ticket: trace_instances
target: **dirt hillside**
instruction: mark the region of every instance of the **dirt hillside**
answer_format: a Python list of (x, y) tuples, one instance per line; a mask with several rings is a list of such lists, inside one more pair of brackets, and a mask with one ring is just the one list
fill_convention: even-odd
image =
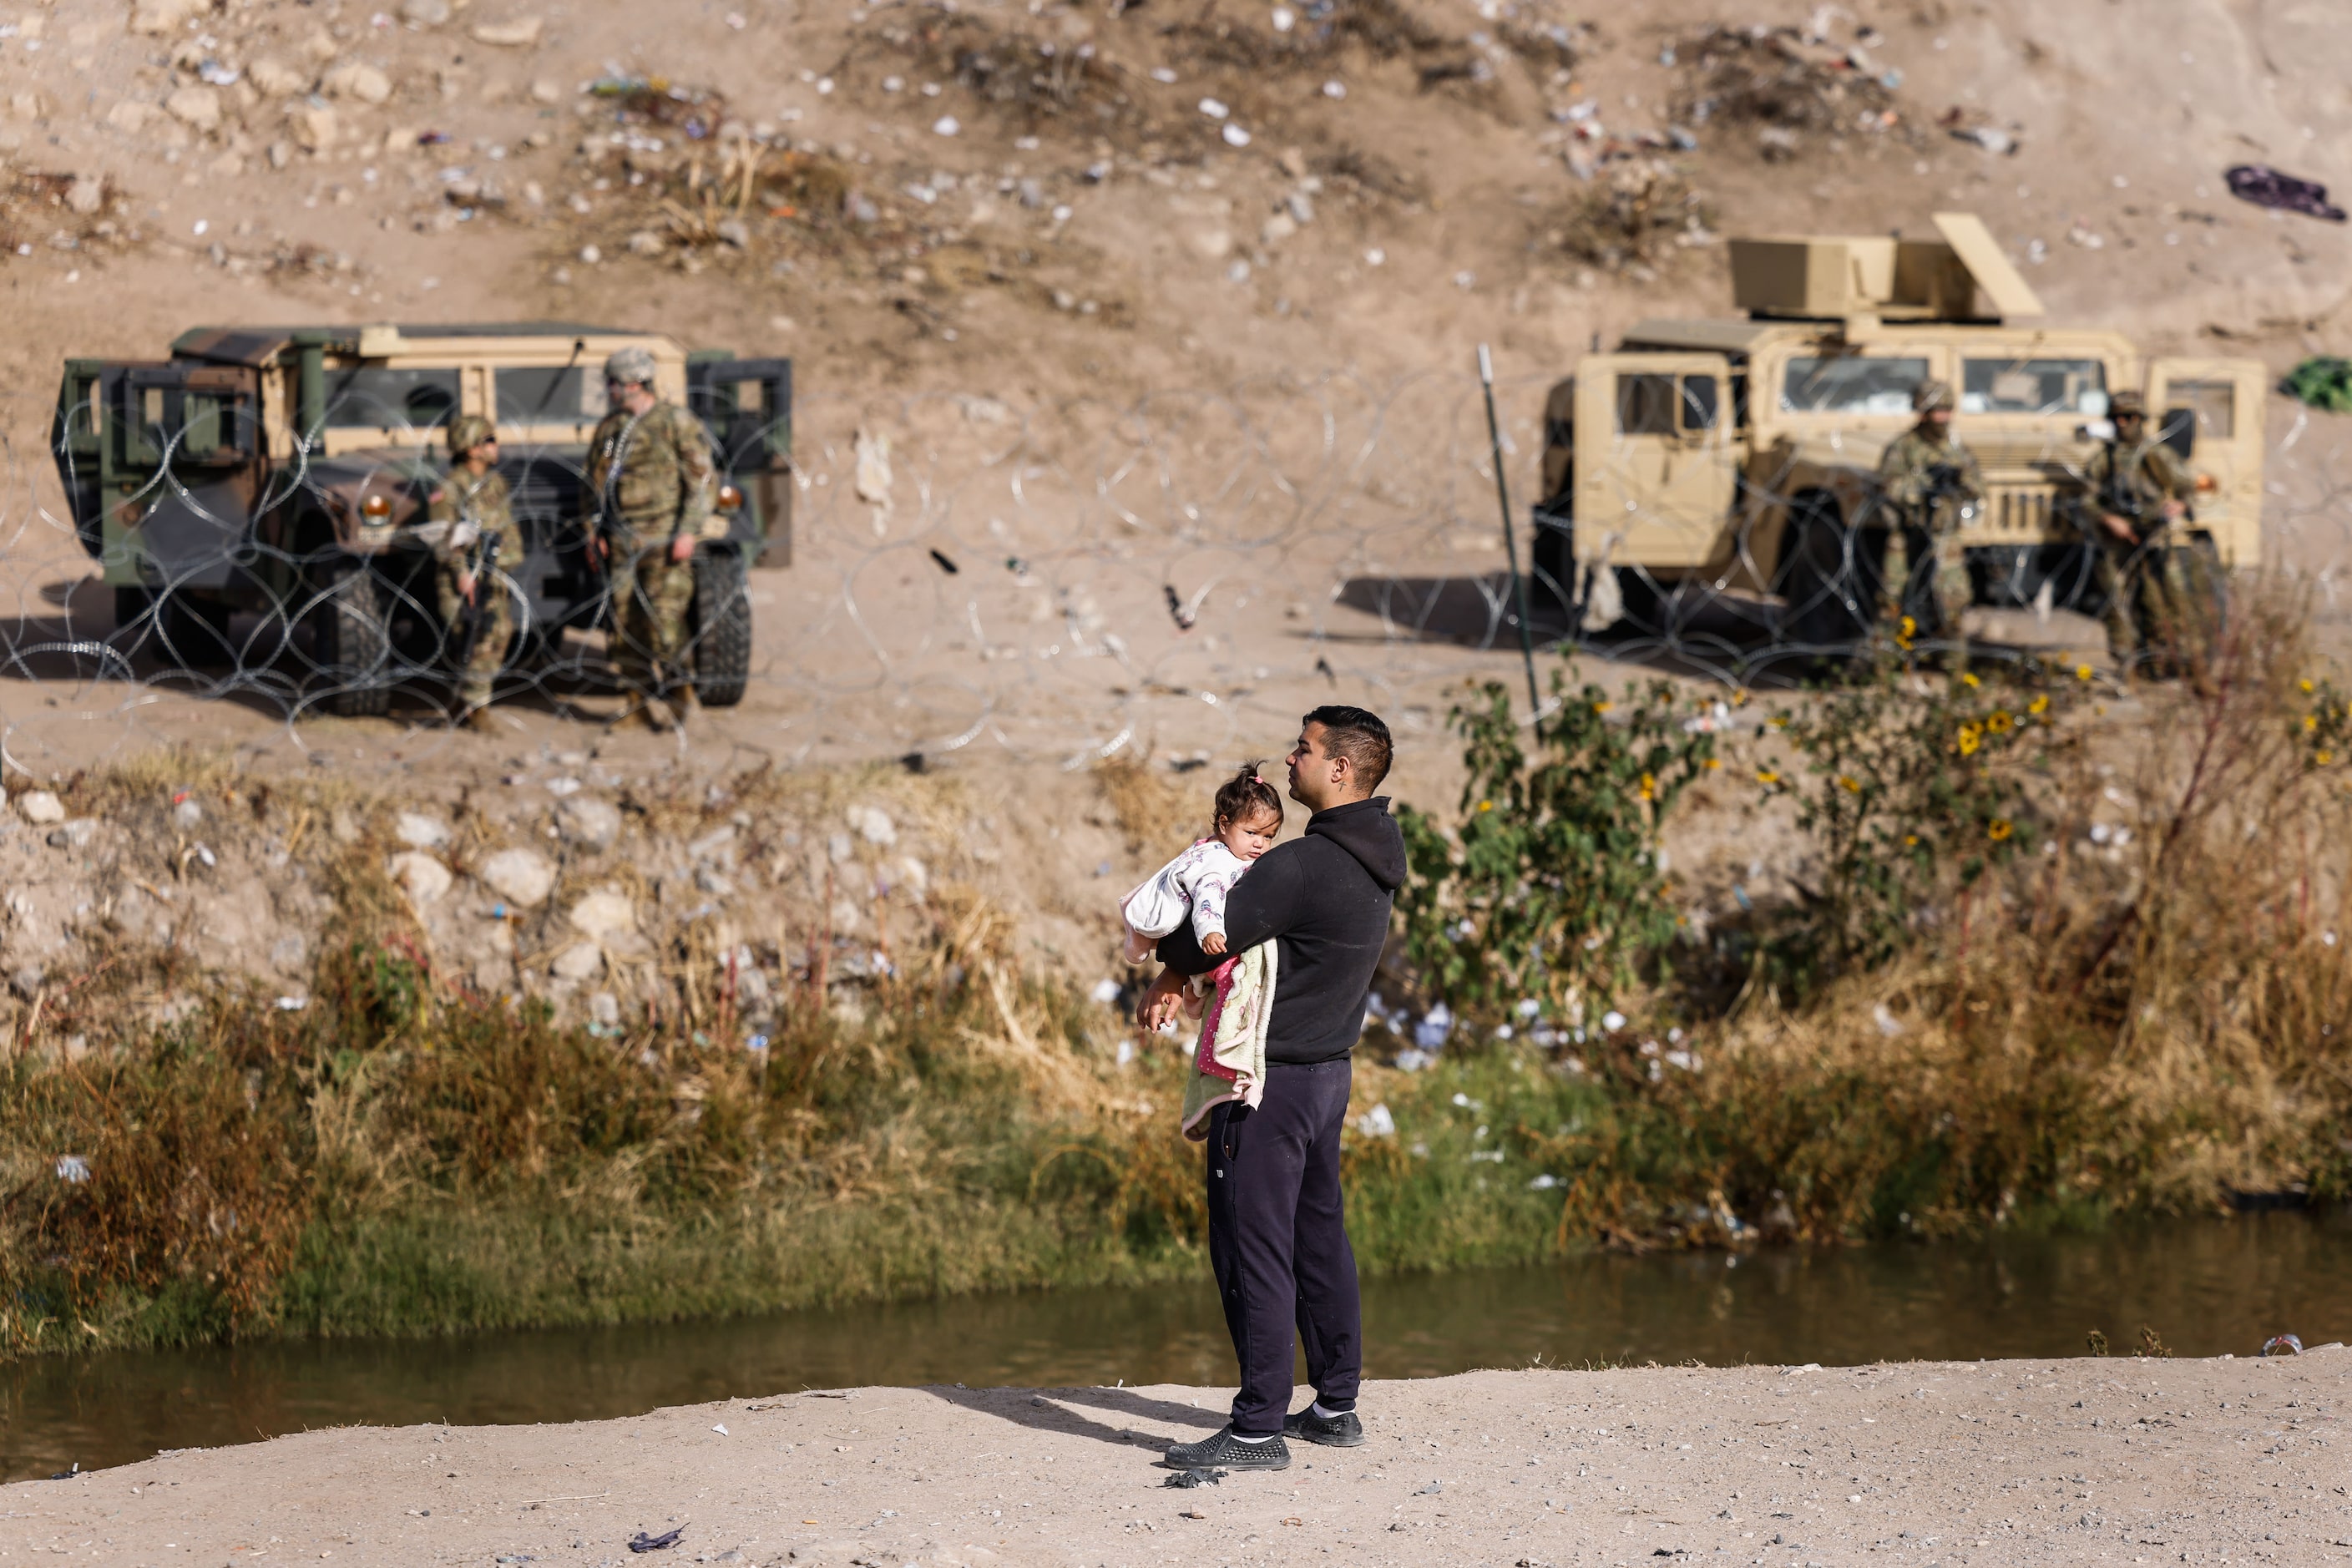
[[(2352, 45), (2324, 6), (2288, 1), (1658, 5), (1600, 16), (1542, 0), (1004, 4), (549, 5), (525, 0), (16, 2), (0, 14), (0, 285), (5, 300), (0, 704), (12, 789), (45, 786), (178, 742), (228, 755), (249, 782), (289, 774), (401, 796), (430, 816), (509, 795), (529, 802), (511, 831), (562, 845), (549, 780), (691, 795), (736, 769), (917, 759), (1033, 807), (997, 844), (1052, 843), (1050, 903), (1091, 909), (1145, 854), (1089, 826), (1066, 856), (1060, 829), (1102, 807), (1077, 773), (1106, 755), (1191, 764), (1281, 752), (1303, 708), (1335, 697), (1379, 706), (1407, 740), (1397, 793), (1437, 804), (1451, 793), (1444, 709), (1463, 677), (1517, 678), (1471, 350), (1496, 347), (1517, 500), (1531, 497), (1542, 390), (1589, 344), (1646, 315), (1723, 311), (1727, 233), (1924, 229), (1937, 208), (1981, 213), (2060, 320), (2127, 327), (2152, 351), (2253, 353), (2279, 366), (2342, 343), (2347, 227), (2233, 200), (2221, 171), (2248, 160), (2352, 188)], [(245, 618), (237, 666), (187, 675), (137, 655), (129, 676), (91, 650), (114, 633), (111, 601), (65, 522), (43, 446), (62, 358), (153, 354), (194, 322), (520, 320), (624, 321), (797, 363), (802, 481), (797, 563), (754, 578), (759, 668), (751, 697), (680, 743), (601, 734), (604, 693), (532, 686), (500, 709), (502, 735), (450, 736), (428, 704), (368, 721), (297, 714), (279, 679), (299, 658)], [(2347, 549), (2339, 422), (2273, 400), (2273, 556), (2329, 583)], [(42, 861), (50, 824), (31, 824), (14, 853), (56, 887), (11, 923), (10, 965), (58, 964), (58, 931), (132, 894), (97, 859)], [(858, 494), (858, 432), (896, 441), (882, 500)], [(225, 943), (264, 974), (299, 914)], [(303, 889), (268, 884), (278, 905), (309, 909)]]

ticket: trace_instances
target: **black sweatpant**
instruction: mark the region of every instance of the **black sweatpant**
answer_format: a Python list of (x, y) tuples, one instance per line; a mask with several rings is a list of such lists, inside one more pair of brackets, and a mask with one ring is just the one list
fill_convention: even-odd
[(1254, 1437), (1280, 1432), (1292, 1395), (1294, 1321), (1318, 1400), (1328, 1410), (1352, 1410), (1361, 1374), (1360, 1312), (1356, 1265), (1345, 1229), (1340, 1175), (1340, 1137), (1350, 1089), (1351, 1060), (1344, 1057), (1315, 1064), (1270, 1064), (1261, 1106), (1254, 1111), (1234, 1101), (1213, 1110), (1205, 1162), (1211, 1260), (1239, 1365), (1240, 1388), (1231, 1413), (1235, 1432)]

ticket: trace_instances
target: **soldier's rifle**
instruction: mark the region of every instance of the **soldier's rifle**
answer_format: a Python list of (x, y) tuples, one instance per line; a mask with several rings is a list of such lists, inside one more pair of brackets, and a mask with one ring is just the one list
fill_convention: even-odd
[(472, 551), (468, 555), (460, 576), (469, 577), (474, 584), (474, 594), (461, 604), (454, 668), (461, 670), (467, 667), (489, 618), (489, 596), (493, 590), (490, 579), (496, 569), (501, 539), (496, 530), (482, 529), (469, 510), (461, 514), (461, 521), (473, 523), (478, 532)]
[(1922, 495), (1922, 512), (1931, 525), (1945, 506), (1951, 506), (1958, 522), (1962, 526), (1974, 519), (1979, 501), (1961, 466), (1953, 462), (1930, 465), (1927, 472), (1927, 485)]

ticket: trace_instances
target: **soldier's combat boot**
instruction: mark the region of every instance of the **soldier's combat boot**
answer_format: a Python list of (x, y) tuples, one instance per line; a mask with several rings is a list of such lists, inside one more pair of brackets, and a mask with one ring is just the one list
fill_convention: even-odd
[(467, 708), (456, 720), (453, 727), (468, 729), (480, 733), (495, 733), (489, 709), (486, 703)]
[(678, 727), (678, 721), (667, 703), (657, 698), (646, 698), (638, 712), (646, 727), (657, 733), (671, 732)]

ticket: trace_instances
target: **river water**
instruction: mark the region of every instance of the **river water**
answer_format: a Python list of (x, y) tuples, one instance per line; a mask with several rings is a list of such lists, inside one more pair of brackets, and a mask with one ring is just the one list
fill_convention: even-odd
[[(1812, 1250), (1592, 1257), (1559, 1266), (1366, 1280), (1367, 1373), (1374, 1378), (1436, 1376), (1477, 1368), (1652, 1362), (1864, 1363), (1885, 1360), (2055, 1357), (2083, 1354), (2089, 1329), (2127, 1352), (2147, 1325), (2180, 1355), (2253, 1354), (2273, 1333), (2295, 1332), (2307, 1346), (2352, 1338), (2352, 1213), (2270, 1214), (1965, 1242)], [(1189, 1288), (1028, 1293), (726, 1321), (392, 1342), (301, 1342), (46, 1359), (0, 1367), (0, 1479), (131, 1462), (167, 1448), (213, 1447), (338, 1424), (546, 1423), (621, 1416), (670, 1405), (860, 1384), (1081, 1385), (1116, 1382), (1224, 1384), (1234, 1363), (1206, 1280)]]

